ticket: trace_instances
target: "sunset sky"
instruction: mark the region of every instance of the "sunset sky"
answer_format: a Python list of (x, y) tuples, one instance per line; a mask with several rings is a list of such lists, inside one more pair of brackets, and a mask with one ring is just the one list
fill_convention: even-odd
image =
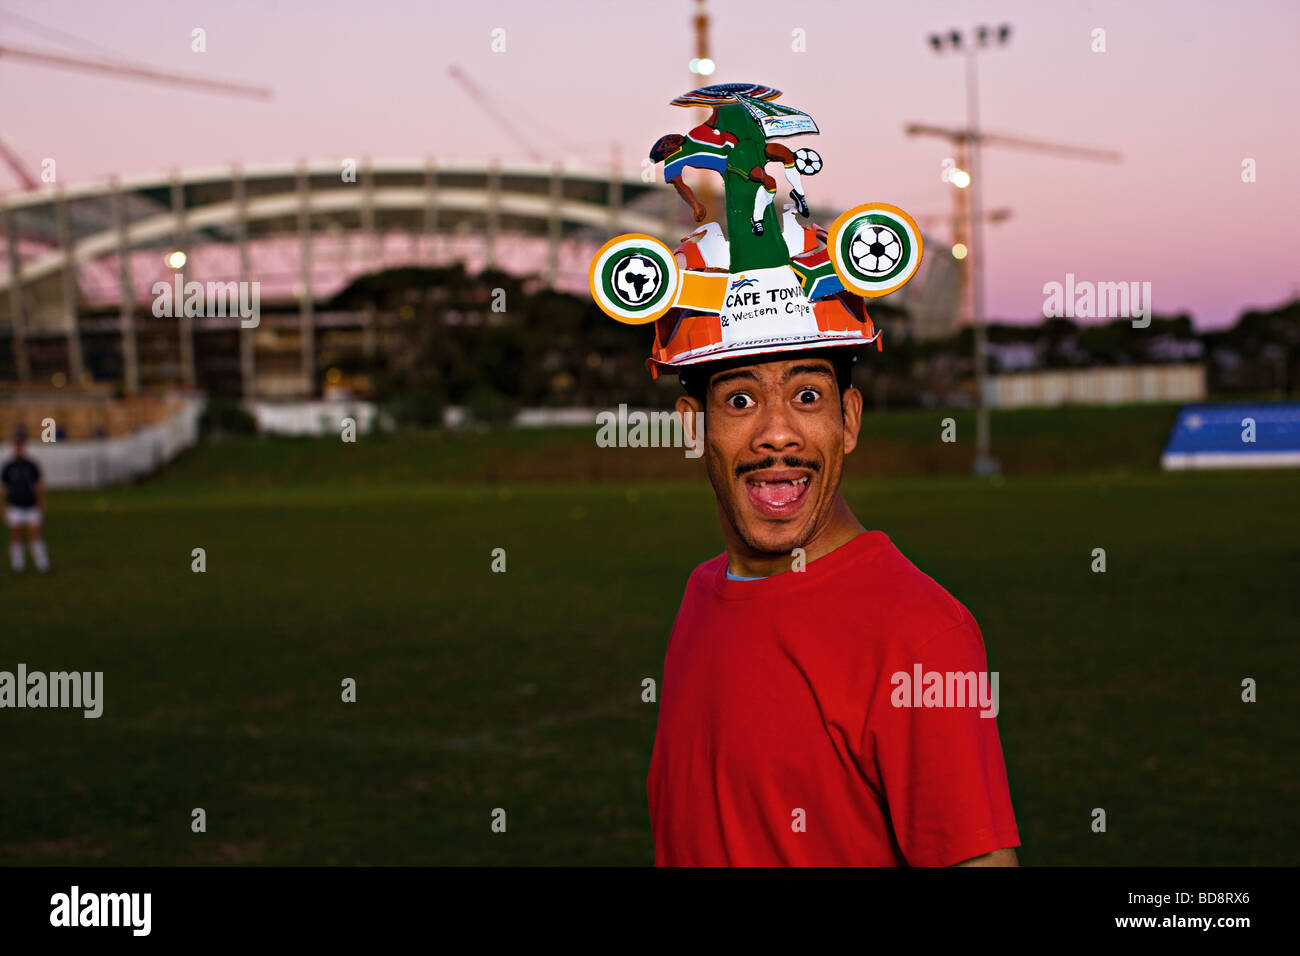
[[(826, 160), (825, 173), (806, 182), (810, 200), (843, 207), (870, 200), (889, 201), (917, 214), (947, 212), (952, 187), (939, 178), (949, 148), (940, 140), (904, 136), (905, 122), (961, 125), (965, 115), (963, 56), (930, 50), (931, 32), (1010, 23), (1013, 38), (979, 56), (982, 126), (989, 131), (1123, 152), (1118, 166), (991, 147), (985, 151), (985, 204), (1012, 209), (1012, 219), (989, 228), (987, 315), (1021, 322), (1041, 317), (1045, 282), (1075, 280), (1151, 282), (1156, 313), (1190, 312), (1202, 328), (1230, 323), (1246, 307), (1276, 305), (1300, 294), (1296, 251), (1300, 207), (1300, 135), (1300, 5), (1292, 0), (1245, 0), (1241, 3), (1128, 0), (893, 2), (850, 0), (711, 0), (714, 82), (753, 81), (784, 89), (783, 101), (811, 113), (823, 134), (786, 143), (814, 145)], [(606, 166), (616, 154), (631, 175), (657, 136), (680, 128), (690, 115), (666, 104), (690, 86), (694, 0), (646, 2), (380, 0), (341, 2), (9, 0), (0, 7), (0, 44), (122, 59), (166, 69), (270, 86), (275, 96), (266, 103), (0, 60), (0, 137), (33, 169), (53, 157), (60, 184), (203, 165), (353, 156), (525, 160), (524, 150), (466, 96), (447, 72), (456, 63), (497, 101), (547, 159)], [(191, 30), (206, 30), (207, 52), (191, 52)], [(1255, 160), (1257, 182), (1241, 181), (1245, 159)], [(506, 52), (490, 50), (495, 28), (504, 29)], [(1105, 30), (1105, 53), (1091, 51), (1097, 28)], [(806, 53), (792, 50), (797, 29), (806, 39)], [(18, 188), (6, 167), (0, 189)]]

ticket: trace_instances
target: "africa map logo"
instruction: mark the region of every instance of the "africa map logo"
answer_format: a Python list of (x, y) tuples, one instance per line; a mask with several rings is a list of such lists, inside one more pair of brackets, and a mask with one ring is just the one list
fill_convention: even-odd
[(662, 272), (657, 262), (647, 256), (639, 254), (631, 254), (618, 261), (613, 271), (613, 289), (617, 297), (630, 307), (636, 307), (654, 299), (663, 282)]

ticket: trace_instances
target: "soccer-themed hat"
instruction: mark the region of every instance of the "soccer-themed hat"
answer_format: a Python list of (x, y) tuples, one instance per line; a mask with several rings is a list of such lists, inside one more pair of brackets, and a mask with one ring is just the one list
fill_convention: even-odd
[(855, 348), (871, 345), (882, 351), (881, 333), (867, 313), (865, 301), (900, 289), (915, 273), (921, 257), (921, 232), (908, 214), (886, 203), (867, 203), (849, 210), (824, 232), (814, 224), (800, 225), (789, 207), (782, 216), (782, 237), (790, 254), (787, 265), (730, 273), (729, 244), (717, 223), (706, 223), (673, 250), (654, 237), (638, 234), (621, 236), (605, 244), (592, 260), (588, 284), (597, 303), (611, 317), (626, 324), (655, 324), (655, 336), (646, 366), (654, 378), (666, 370), (743, 356), (832, 347)]
[[(622, 234), (603, 245), (592, 259), (588, 279), (592, 298), (609, 317), (629, 325), (655, 324), (655, 333), (647, 368), (656, 379), (664, 371), (744, 358), (820, 349), (857, 349), (872, 344), (882, 350), (880, 332), (866, 313), (865, 300), (896, 292), (915, 275), (922, 257), (922, 237), (916, 222), (901, 208), (882, 202), (861, 203), (841, 214), (827, 230), (810, 221), (801, 178), (818, 174), (824, 165), (820, 154), (806, 147), (793, 151), (775, 140), (818, 132), (817, 124), (804, 112), (772, 102), (782, 91), (761, 84), (727, 83), (696, 89), (671, 101), (674, 107), (716, 107), (707, 122), (689, 135), (708, 145), (707, 162), (682, 163), (719, 174), (723, 180), (727, 234), (718, 222), (705, 222), (673, 249), (652, 235)], [(774, 206), (774, 178), (762, 172), (768, 162), (781, 162), (794, 206)], [(664, 174), (695, 212), (700, 203), (668, 164)], [(806, 222), (797, 220), (794, 209), (801, 209)]]

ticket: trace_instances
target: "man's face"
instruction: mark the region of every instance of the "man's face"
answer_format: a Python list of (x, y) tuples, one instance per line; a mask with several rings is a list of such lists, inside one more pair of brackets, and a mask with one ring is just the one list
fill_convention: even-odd
[[(705, 459), (722, 515), (739, 541), (755, 552), (789, 554), (792, 549), (803, 546), (829, 522), (838, 496), (844, 456), (855, 448), (861, 413), (861, 394), (854, 388), (846, 390), (842, 407), (833, 367), (826, 358), (801, 357), (785, 361), (769, 361), (716, 373), (709, 382), (705, 426)], [(696, 400), (684, 396), (678, 402), (678, 411), (700, 411)]]

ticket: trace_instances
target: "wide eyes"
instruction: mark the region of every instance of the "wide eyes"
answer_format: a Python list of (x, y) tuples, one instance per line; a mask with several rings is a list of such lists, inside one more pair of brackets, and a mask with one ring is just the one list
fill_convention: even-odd
[[(726, 404), (737, 410), (743, 410), (753, 407), (758, 403), (746, 392), (738, 392), (726, 398)], [(794, 395), (794, 403), (798, 405), (810, 405), (816, 403), (821, 397), (821, 393), (815, 388), (808, 386), (799, 389)]]

